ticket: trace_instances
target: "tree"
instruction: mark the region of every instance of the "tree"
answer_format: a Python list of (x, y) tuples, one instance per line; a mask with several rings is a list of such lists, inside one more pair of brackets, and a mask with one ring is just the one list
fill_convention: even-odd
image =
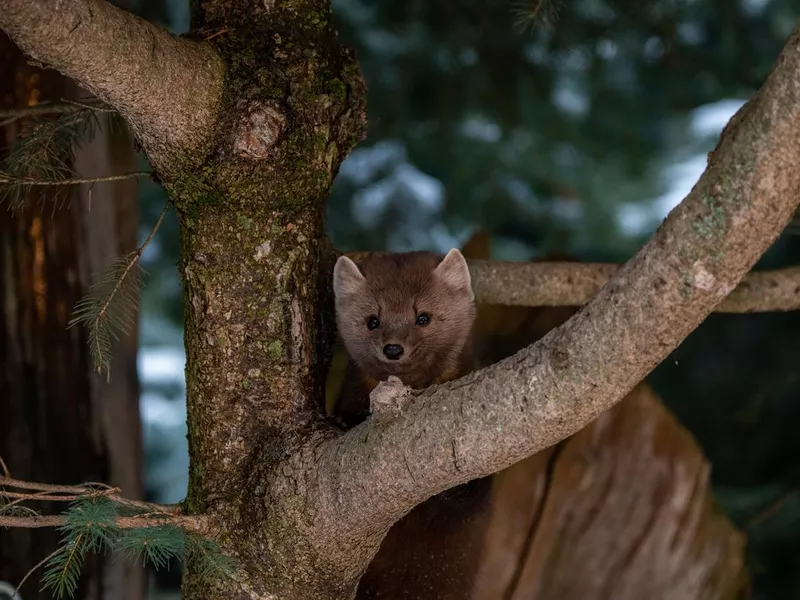
[[(213, 538), (238, 561), (236, 581), (201, 585), (193, 567), (183, 582), (186, 598), (216, 597), (235, 584), (241, 596), (315, 599), (348, 598), (391, 525), (416, 505), (446, 489), (505, 468), (573, 434), (621, 399), (729, 294), (791, 219), (800, 185), (798, 148), (793, 139), (800, 113), (794, 90), (800, 76), (799, 31), (795, 31), (761, 92), (742, 108), (726, 129), (701, 181), (632, 260), (623, 265), (576, 316), (512, 359), (418, 394), (396, 389), (398, 413), (378, 414), (344, 434), (321, 418), (322, 385), (330, 348), (330, 274), (335, 253), (325, 241), (323, 201), (341, 161), (363, 134), (365, 91), (354, 56), (338, 44), (326, 0), (210, 0), (192, 3), (193, 35), (178, 39), (100, 0), (72, 0), (55, 11), (43, 0), (0, 0), (0, 25), (27, 54), (71, 77), (126, 117), (178, 213), (181, 226), (181, 271), (186, 309), (187, 393), (191, 461), (190, 492), (176, 523)], [(481, 267), (476, 265), (476, 286), (480, 287)]]
[[(29, 192), (19, 212), (0, 211), (0, 261), (7, 266), (0, 288), (6, 306), (0, 326), (0, 362), (3, 366), (0, 382), (0, 453), (15, 478), (38, 480), (104, 481), (124, 489), (131, 498), (141, 495), (141, 447), (138, 424), (138, 381), (135, 370), (136, 348), (136, 330), (114, 346), (114, 365), (117, 375), (111, 385), (96, 374), (85, 341), (85, 331), (67, 330), (71, 306), (85, 294), (92, 273), (106, 268), (109, 258), (134, 249), (136, 241), (137, 201), (134, 181), (119, 181), (93, 190), (94, 209), (89, 211), (85, 188), (49, 189), (41, 202)], [(54, 71), (41, 72), (27, 64), (23, 55), (4, 34), (0, 34), (0, 70), (7, 75), (0, 84), (3, 113), (12, 111), (38, 97), (40, 102), (57, 101), (63, 97), (78, 101), (77, 89), (70, 81)], [(58, 538), (55, 530), (15, 530), (0, 532), (0, 580), (18, 583), (33, 566), (52, 551)], [(127, 169), (134, 158), (128, 131), (110, 130), (104, 114), (100, 116), (94, 141), (74, 151), (74, 169), (86, 175), (97, 169)], [(135, 600), (145, 592), (141, 570), (97, 556), (88, 565), (82, 589), (98, 595), (104, 589), (116, 598)], [(19, 120), (8, 120), (7, 129), (19, 128)], [(25, 598), (46, 597), (27, 590)], [(48, 211), (49, 203), (63, 208)]]

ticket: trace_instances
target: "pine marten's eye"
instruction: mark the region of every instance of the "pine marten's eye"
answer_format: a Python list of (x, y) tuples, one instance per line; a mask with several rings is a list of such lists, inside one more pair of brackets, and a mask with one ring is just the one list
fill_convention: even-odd
[(419, 314), (416, 320), (416, 324), (420, 326), (425, 326), (429, 323), (430, 319), (430, 318), (428, 314), (423, 312), (424, 313)]
[(380, 326), (380, 322), (377, 316), (373, 315), (367, 318), (367, 327), (369, 330), (373, 330)]

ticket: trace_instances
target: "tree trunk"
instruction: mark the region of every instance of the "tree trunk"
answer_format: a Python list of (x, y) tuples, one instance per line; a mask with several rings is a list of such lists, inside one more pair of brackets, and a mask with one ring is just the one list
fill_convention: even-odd
[(192, 4), (192, 29), (219, 33), (212, 41), (228, 67), (221, 129), (230, 133), (218, 140), (221, 160), (198, 179), (192, 173), (168, 173), (166, 185), (176, 203), (181, 231), (180, 272), (184, 282), (187, 397), (190, 461), (188, 509), (212, 515), (224, 532), (223, 545), (240, 560), (238, 595), (232, 596), (227, 581), (210, 585), (197, 579), (188, 564), (182, 592), (186, 599), (229, 597), (310, 600), (349, 597), (360, 572), (340, 570), (336, 579), (319, 578), (318, 561), (326, 561), (326, 551), (313, 547), (313, 535), (286, 528), (303, 508), (270, 501), (285, 495), (284, 490), (270, 488), (272, 481), (281, 486), (293, 480), (288, 465), (279, 467), (286, 478), (270, 475), (301, 442), (327, 429), (322, 417), (324, 380), (334, 331), (330, 282), (333, 254), (327, 243), (321, 207), (341, 161), (363, 134), (365, 122), (365, 87), (353, 54), (338, 45), (327, 0), (276, 2), (213, 0)]
[[(74, 304), (85, 295), (92, 277), (118, 255), (135, 249), (138, 218), (136, 185), (131, 181), (97, 185), (92, 191), (92, 210), (87, 210), (87, 189), (71, 188), (56, 201), (51, 194), (29, 198), (22, 209), (12, 214), (5, 206), (0, 211), (0, 296), (3, 302), (0, 337), (0, 453), (13, 477), (50, 483), (102, 481), (121, 487), (130, 498), (141, 497), (142, 489), (135, 334), (114, 346), (114, 378), (110, 384), (94, 372), (83, 329), (66, 329)], [(0, 101), (3, 108), (20, 107), (76, 95), (73, 83), (54, 71), (34, 69), (5, 35), (0, 35)], [(60, 536), (56, 530), (4, 529), (0, 531), (0, 579), (16, 587), (30, 568), (55, 550)], [(88, 560), (77, 598), (141, 600), (145, 590), (143, 569), (94, 555)], [(75, 168), (81, 173), (89, 167), (106, 173), (129, 168), (134, 157), (129, 137), (99, 133), (92, 144), (77, 153)], [(38, 572), (20, 591), (25, 600), (50, 598), (50, 593), (39, 591)], [(18, 131), (16, 122), (6, 126), (0, 154), (4, 154)], [(41, 507), (47, 512), (64, 509), (64, 505)]]
[(737, 600), (746, 588), (747, 576), (744, 564), (744, 538), (714, 506), (709, 483), (710, 466), (690, 434), (670, 415), (647, 384), (641, 384), (625, 399), (580, 433), (497, 474), (492, 499), (492, 513), (472, 600), (599, 600), (612, 597), (616, 600), (669, 600)]

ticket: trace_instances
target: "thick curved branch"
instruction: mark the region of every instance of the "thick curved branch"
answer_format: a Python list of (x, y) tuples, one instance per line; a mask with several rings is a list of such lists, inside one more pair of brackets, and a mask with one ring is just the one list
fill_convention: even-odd
[(0, 26), (23, 51), (34, 59), (63, 73), (118, 110), (129, 122), (156, 166), (162, 166), (164, 156), (201, 151), (210, 141), (222, 86), (223, 63), (210, 46), (177, 37), (103, 0), (0, 0)]
[(319, 494), (339, 541), (357, 549), (364, 539), (375, 541), (402, 515), (427, 498), (453, 486), (501, 470), (577, 432), (620, 400), (681, 342), (732, 291), (790, 221), (800, 196), (800, 27), (792, 35), (763, 88), (736, 114), (725, 129), (700, 181), (641, 250), (617, 272), (581, 311), (534, 345), (505, 360), (452, 382), (411, 394), (398, 417), (374, 416), (337, 439), (326, 441), (316, 448)]

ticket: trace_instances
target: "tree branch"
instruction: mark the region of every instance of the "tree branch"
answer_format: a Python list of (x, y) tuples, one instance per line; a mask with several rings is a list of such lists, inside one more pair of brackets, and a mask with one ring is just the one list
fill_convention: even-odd
[[(181, 509), (180, 505), (165, 505), (129, 499), (119, 496), (120, 489), (102, 484), (97, 484), (74, 486), (39, 483), (19, 480), (4, 476), (0, 476), (0, 497), (16, 498), (20, 500), (30, 500), (71, 501), (77, 499), (102, 496), (113, 502), (130, 507), (168, 515), (179, 515)], [(40, 493), (33, 493), (10, 492), (4, 489), (9, 487), (24, 490), (32, 490)]]
[[(510, 262), (470, 260), (469, 264), (478, 303), (520, 306), (582, 306), (590, 301), (619, 269), (619, 265), (563, 262)], [(713, 311), (720, 313), (743, 313), (800, 310), (800, 266), (776, 270), (749, 272), (740, 283)]]
[[(147, 515), (124, 517), (117, 517), (114, 521), (119, 528), (126, 529), (171, 525), (178, 527), (188, 532), (206, 536), (211, 528), (210, 519), (203, 515), (169, 515), (162, 513), (153, 513)], [(0, 515), (0, 527), (30, 528), (61, 527), (67, 523), (66, 518), (60, 515), (40, 516), (12, 516)]]
[(222, 62), (210, 46), (177, 37), (103, 0), (0, 0), (0, 26), (26, 54), (66, 75), (118, 110), (126, 118), (146, 149), (150, 159), (158, 167), (166, 167), (164, 158), (203, 150), (211, 140), (222, 84)]
[(0, 171), (0, 184), (27, 186), (60, 186), (86, 184), (109, 182), (135, 178), (148, 178), (152, 176), (152, 172), (148, 171), (138, 171), (113, 175), (94, 177), (81, 177), (47, 180), (16, 177)]
[(33, 106), (29, 106), (12, 109), (0, 110), (0, 127), (4, 126), (17, 120), (28, 117), (35, 117), (73, 112), (84, 109), (89, 109), (97, 112), (116, 113), (115, 109), (99, 104), (95, 104), (88, 102), (80, 102), (66, 99), (62, 99), (61, 103), (46, 102)]
[[(591, 300), (620, 268), (620, 265), (606, 263), (550, 262), (514, 262), (468, 259), (473, 289), (478, 303), (533, 307), (544, 306), (583, 306)], [(743, 313), (789, 311), (800, 310), (800, 266), (774, 270), (749, 272), (739, 284), (713, 311), (719, 313)], [(346, 253), (349, 257), (358, 258), (366, 253)]]
[(390, 526), (418, 503), (453, 486), (494, 473), (577, 432), (625, 396), (729, 295), (790, 221), (800, 197), (800, 58), (800, 27), (792, 35), (762, 89), (729, 121), (700, 181), (641, 250), (614, 275), (581, 311), (535, 344), (500, 362), (455, 381), (410, 394), (399, 417), (372, 417), (339, 438), (318, 443), (314, 450), (315, 486), (319, 486), (319, 513), (329, 516), (339, 547), (350, 547), (352, 556), (362, 554), (361, 546), (378, 543)]
[[(93, 498), (101, 496), (115, 503), (135, 509), (148, 511), (142, 514), (115, 518), (115, 522), (119, 528), (131, 528), (146, 527), (170, 524), (191, 532), (207, 535), (210, 530), (211, 521), (205, 515), (182, 515), (180, 505), (164, 505), (128, 499), (118, 495), (119, 489), (101, 484), (73, 486), (49, 484), (17, 480), (9, 477), (0, 476), (0, 497), (17, 498), (13, 503), (0, 505), (0, 509), (6, 509), (24, 500), (37, 501), (70, 501)], [(22, 516), (4, 514), (0, 513), (0, 527), (38, 528), (43, 527), (59, 527), (67, 523), (64, 516), (59, 515), (45, 516), (40, 515)], [(32, 490), (37, 493), (10, 492), (5, 489), (9, 487), (24, 490)]]

